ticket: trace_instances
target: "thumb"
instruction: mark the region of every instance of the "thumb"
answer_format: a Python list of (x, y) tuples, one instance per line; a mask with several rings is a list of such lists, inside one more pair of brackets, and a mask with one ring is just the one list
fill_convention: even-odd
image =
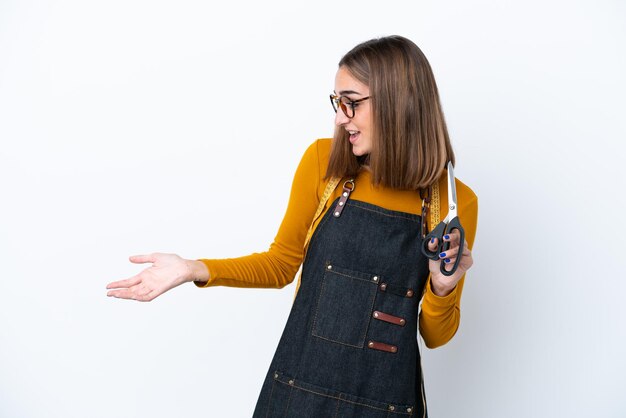
[(130, 256), (129, 259), (132, 263), (140, 264), (142, 263), (146, 263), (151, 262), (149, 263), (153, 263), (157, 260), (153, 254), (148, 254), (150, 255), (138, 255)]

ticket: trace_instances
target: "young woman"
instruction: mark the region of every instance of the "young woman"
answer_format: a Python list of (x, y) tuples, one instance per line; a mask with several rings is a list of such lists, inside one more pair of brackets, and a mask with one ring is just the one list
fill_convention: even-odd
[[(457, 179), (456, 184), (459, 217), (466, 234), (462, 254), (455, 274), (446, 274), (459, 257), (460, 235), (456, 230), (443, 238), (451, 245), (436, 261), (425, 257), (421, 250), (425, 236), (423, 223), (432, 228), (446, 215), (448, 205), (446, 164), (454, 159), (434, 77), (427, 59), (413, 42), (398, 35), (362, 42), (339, 61), (331, 102), (336, 113), (334, 138), (317, 140), (306, 151), (295, 174), (287, 212), (269, 251), (231, 259), (186, 260), (174, 254), (154, 254), (130, 257), (133, 263), (153, 263), (150, 267), (130, 279), (109, 284), (109, 296), (147, 301), (185, 282), (194, 281), (197, 286), (282, 287), (292, 282), (302, 264), (292, 310), (259, 396), (254, 417), (379, 417), (427, 415), (417, 339), (418, 330), (429, 348), (448, 343), (458, 328), (464, 275), (473, 263), (471, 252), (477, 221), (477, 198), (471, 190)], [(439, 243), (435, 238), (426, 245), (433, 252)]]

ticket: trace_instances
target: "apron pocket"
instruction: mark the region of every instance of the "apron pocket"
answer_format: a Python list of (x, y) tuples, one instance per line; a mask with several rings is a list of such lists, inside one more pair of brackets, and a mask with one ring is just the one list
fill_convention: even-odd
[(326, 264), (312, 327), (312, 335), (326, 340), (341, 344), (360, 348), (364, 347), (367, 332), (372, 315), (374, 302), (381, 276), (359, 272), (336, 266), (330, 262)]
[(323, 387), (290, 377), (282, 372), (276, 371), (273, 376), (274, 384), (268, 410), (266, 416), (273, 418), (317, 418), (324, 417), (359, 418), (376, 418), (405, 417), (413, 415), (413, 406), (408, 405), (390, 404), (360, 397)]

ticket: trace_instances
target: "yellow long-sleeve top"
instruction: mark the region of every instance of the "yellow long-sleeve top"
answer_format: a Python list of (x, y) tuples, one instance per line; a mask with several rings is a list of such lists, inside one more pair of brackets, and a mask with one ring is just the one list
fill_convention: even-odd
[[(236, 258), (222, 259), (201, 259), (210, 272), (210, 280), (204, 284), (196, 283), (199, 287), (220, 286), (262, 288), (282, 288), (293, 281), (303, 260), (303, 247), (306, 235), (325, 189), (327, 182), (324, 178), (330, 154), (331, 139), (320, 139), (313, 143), (305, 152), (295, 174), (286, 213), (276, 236), (268, 251)], [(429, 278), (425, 288), (419, 322), (421, 334), (428, 348), (438, 347), (448, 342), (457, 331), (460, 320), (460, 301), (465, 277), (463, 277), (452, 292), (443, 298), (432, 293)], [(354, 180), (356, 186), (349, 199), (364, 201), (391, 210), (420, 214), (422, 201), (417, 191), (399, 190), (382, 187), (374, 187), (371, 182), (371, 173), (363, 168)], [(456, 180), (459, 219), (464, 228), (469, 248), (473, 246), (477, 222), (477, 197), (469, 187)], [(445, 217), (447, 210), (447, 176), (443, 175), (439, 181), (441, 218)], [(327, 202), (327, 208), (341, 194), (342, 188), (338, 186)], [(314, 229), (324, 216), (320, 216), (313, 226)]]

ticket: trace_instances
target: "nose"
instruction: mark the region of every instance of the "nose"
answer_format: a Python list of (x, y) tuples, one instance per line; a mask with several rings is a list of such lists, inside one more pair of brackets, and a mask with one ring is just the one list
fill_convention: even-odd
[(341, 108), (339, 108), (336, 113), (335, 120), (336, 127), (337, 126), (341, 126), (347, 124), (350, 120), (345, 114)]

